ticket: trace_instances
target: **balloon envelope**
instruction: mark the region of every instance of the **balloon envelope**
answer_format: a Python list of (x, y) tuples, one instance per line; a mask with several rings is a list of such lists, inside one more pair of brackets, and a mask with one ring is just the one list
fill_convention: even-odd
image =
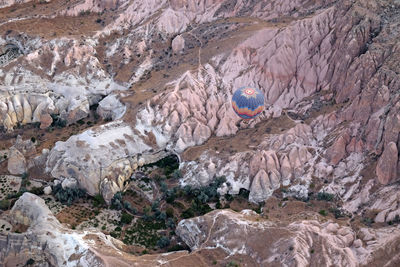
[(232, 100), (232, 106), (237, 115), (244, 119), (251, 119), (257, 116), (263, 111), (264, 107), (264, 93), (259, 90), (255, 88), (249, 87), (242, 87), (237, 89), (233, 95)]

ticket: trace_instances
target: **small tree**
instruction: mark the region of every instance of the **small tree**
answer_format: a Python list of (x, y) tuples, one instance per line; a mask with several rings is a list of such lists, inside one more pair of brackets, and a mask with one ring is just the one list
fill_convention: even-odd
[(167, 237), (164, 236), (160, 238), (157, 242), (157, 246), (160, 248), (164, 248), (170, 245), (170, 239)]
[(163, 180), (160, 184), (160, 186), (161, 192), (166, 193), (168, 189), (168, 186), (167, 185)]
[(200, 195), (199, 194), (197, 198), (202, 204), (203, 202), (203, 204), (208, 202), (209, 198), (207, 194), (203, 192), (201, 192)]
[(173, 173), (172, 175), (174, 179), (180, 179), (182, 176), (182, 172), (178, 169), (176, 169)]
[(169, 228), (174, 229), (175, 227), (175, 223), (173, 219), (172, 218), (168, 218), (166, 222), (166, 226)]
[(5, 199), (4, 199), (0, 201), (0, 208), (1, 210), (5, 210), (9, 209), (10, 205), (10, 204), (9, 200)]
[(167, 216), (165, 212), (160, 212), (160, 213), (157, 217), (157, 219), (161, 221), (165, 221), (167, 217)]
[(172, 208), (170, 207), (169, 206), (166, 210), (166, 215), (169, 217), (173, 217), (174, 216), (174, 212)]
[(153, 202), (152, 205), (151, 210), (154, 211), (158, 210), (159, 204), (159, 200), (158, 202), (157, 200)]
[(120, 219), (121, 224), (130, 224), (132, 222), (133, 218), (133, 216), (125, 212), (123, 212), (121, 216), (121, 221)]

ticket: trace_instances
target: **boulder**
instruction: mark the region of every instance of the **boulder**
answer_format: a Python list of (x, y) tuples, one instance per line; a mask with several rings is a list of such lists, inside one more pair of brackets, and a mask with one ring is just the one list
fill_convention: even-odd
[(99, 103), (97, 110), (98, 115), (104, 119), (109, 119), (113, 120), (120, 119), (124, 114), (126, 110), (126, 108), (118, 99), (115, 94), (113, 94), (106, 97), (102, 100)]
[(9, 173), (16, 175), (18, 175), (22, 174), (26, 172), (26, 161), (24, 155), (18, 150), (14, 148), (11, 148), (9, 152), (8, 166), (7, 166)]
[(45, 195), (50, 195), (52, 193), (52, 189), (51, 186), (46, 186), (46, 188), (45, 186), (43, 190)]
[(62, 182), (61, 184), (63, 189), (70, 188), (77, 188), (78, 184), (76, 179), (72, 178), (65, 178)]
[(172, 46), (173, 52), (177, 53), (182, 51), (184, 49), (185, 45), (185, 39), (180, 35), (179, 35), (175, 37), (172, 42)]
[(53, 120), (51, 116), (50, 115), (46, 113), (41, 116), (40, 117), (40, 129), (45, 129), (52, 125)]

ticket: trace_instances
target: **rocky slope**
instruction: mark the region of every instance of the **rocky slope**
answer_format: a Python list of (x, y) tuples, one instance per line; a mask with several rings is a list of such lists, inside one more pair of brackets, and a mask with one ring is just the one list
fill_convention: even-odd
[[(62, 181), (67, 179), (93, 196), (101, 194), (108, 204), (117, 192), (124, 191), (129, 180), (138, 168), (175, 153), (180, 159), (181, 178), (178, 184), (199, 187), (210, 184), (216, 177), (225, 176), (227, 180), (217, 191), (221, 194), (238, 194), (241, 189), (249, 190), (249, 202), (263, 203), (278, 192), (282, 198), (309, 199), (314, 193), (325, 192), (333, 195), (342, 209), (356, 216), (370, 215), (375, 223), (393, 223), (400, 214), (398, 199), (400, 167), (398, 154), (400, 126), (399, 107), (399, 43), (400, 1), (329, 1), (263, 1), (194, 1), (190, 0), (112, 1), (95, 0), (73, 1), (67, 4), (55, 0), (46, 2), (0, 1), (2, 15), (0, 26), (4, 32), (0, 39), (0, 125), (10, 133), (22, 126), (29, 127), (52, 128), (58, 121), (70, 126), (94, 113), (107, 121), (56, 143), (49, 150), (29, 153), (15, 146), (9, 150), (8, 173), (21, 174), (33, 167), (39, 168), (53, 180)], [(248, 265), (274, 265), (276, 260), (289, 266), (321, 265), (354, 266), (383, 262), (383, 243), (397, 245), (398, 228), (379, 225), (377, 229), (356, 229), (331, 222), (289, 220), (285, 226), (266, 221), (258, 222), (253, 215), (239, 214), (223, 210), (183, 221), (178, 226), (178, 234), (194, 252), (181, 257), (203, 262), (203, 253), (220, 253), (234, 257), (245, 254)], [(266, 108), (262, 115), (248, 123), (239, 120), (231, 108), (230, 99), (235, 89), (243, 85), (254, 86), (265, 92)], [(64, 24), (63, 30), (53, 25), (44, 34), (31, 26), (39, 23)], [(239, 237), (248, 234), (255, 240), (247, 240), (244, 247), (236, 247)], [(264, 236), (272, 246), (267, 248), (259, 245)], [(398, 255), (390, 251), (393, 262), (386, 261), (388, 265), (395, 264)], [(85, 257), (101, 257), (86, 251), (79, 253)], [(224, 229), (215, 228), (213, 224), (230, 225)], [(170, 265), (178, 264), (181, 256), (176, 257)], [(27, 7), (31, 10), (29, 14), (21, 14)], [(358, 238), (361, 232), (365, 235), (361, 242)]]
[[(0, 259), (4, 266), (15, 266), (26, 263), (30, 258), (38, 266), (108, 266), (112, 264), (119, 266), (130, 266), (134, 265), (149, 266), (210, 266), (212, 259), (228, 263), (238, 259), (248, 266), (269, 266), (273, 265), (298, 266), (314, 265), (357, 266), (382, 260), (386, 256), (384, 252), (394, 246), (398, 246), (400, 231), (396, 226), (377, 229), (360, 228), (358, 234), (349, 227), (330, 222), (321, 222), (320, 218), (304, 221), (295, 221), (289, 224), (275, 222), (266, 220), (251, 210), (244, 210), (240, 213), (227, 210), (214, 211), (202, 217), (180, 221), (176, 232), (194, 252), (190, 254), (182, 252), (137, 257), (124, 251), (124, 245), (118, 240), (89, 230), (83, 232), (70, 230), (62, 226), (52, 214), (42, 199), (30, 193), (25, 193), (15, 204), (7, 219), (13, 223), (26, 226), (27, 232), (2, 236), (0, 242), (2, 248)], [(393, 254), (390, 264), (398, 263), (398, 254)], [(243, 236), (247, 237), (243, 243)], [(221, 260), (223, 254), (225, 259)]]

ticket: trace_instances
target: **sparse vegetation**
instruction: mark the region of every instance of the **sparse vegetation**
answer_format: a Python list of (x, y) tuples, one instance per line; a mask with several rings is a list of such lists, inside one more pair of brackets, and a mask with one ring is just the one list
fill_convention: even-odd
[(327, 216), (328, 214), (329, 213), (325, 210), (321, 210), (320, 209), (319, 214), (323, 216)]
[(373, 219), (368, 217), (364, 217), (363, 219), (362, 217), (362, 223), (369, 227), (371, 227), (374, 222), (374, 221)]
[(105, 202), (103, 196), (100, 194), (96, 194), (93, 198), (93, 205), (95, 208), (100, 207), (105, 205)]
[(392, 225), (399, 224), (400, 222), (400, 218), (399, 214), (396, 214), (393, 220), (386, 222), (390, 225)]
[(324, 201), (333, 201), (335, 196), (332, 194), (324, 192), (319, 192), (317, 195), (317, 200)]
[(230, 262), (226, 264), (226, 267), (239, 267), (240, 265), (234, 261), (230, 261)]
[(10, 207), (10, 201), (6, 199), (4, 199), (0, 201), (0, 209), (3, 210), (8, 210)]

